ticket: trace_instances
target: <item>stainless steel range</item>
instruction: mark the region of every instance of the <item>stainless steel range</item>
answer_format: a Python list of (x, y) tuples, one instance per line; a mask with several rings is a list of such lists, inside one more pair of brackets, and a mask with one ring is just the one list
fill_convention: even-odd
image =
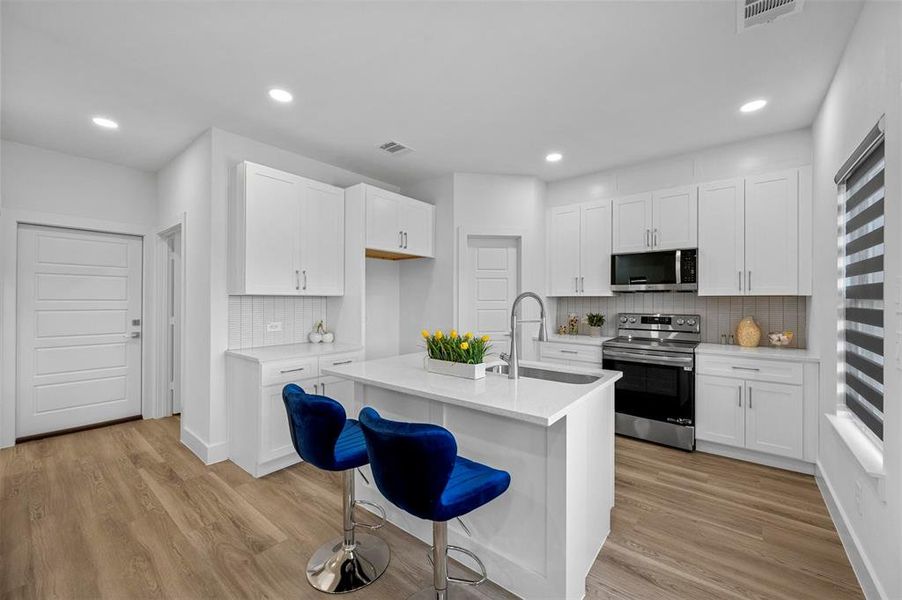
[(623, 378), (615, 383), (616, 433), (691, 451), (695, 449), (695, 350), (700, 341), (700, 316), (680, 314), (641, 314), (621, 313), (618, 317), (618, 337), (603, 343), (603, 368), (623, 372)]

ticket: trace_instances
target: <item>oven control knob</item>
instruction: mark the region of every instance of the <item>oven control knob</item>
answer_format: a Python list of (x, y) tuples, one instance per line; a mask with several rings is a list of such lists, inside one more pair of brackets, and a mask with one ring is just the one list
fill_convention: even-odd
[(635, 317), (630, 317), (629, 320), (630, 323), (636, 323), (636, 321), (637, 321)]
[(677, 319), (676, 324), (680, 326), (684, 325), (684, 321), (681, 317), (680, 319)]
[(619, 318), (621, 323), (626, 323), (628, 321), (627, 317), (623, 316)]
[(693, 319), (689, 319), (687, 322), (688, 325), (690, 326), (694, 326), (696, 323), (697, 322)]

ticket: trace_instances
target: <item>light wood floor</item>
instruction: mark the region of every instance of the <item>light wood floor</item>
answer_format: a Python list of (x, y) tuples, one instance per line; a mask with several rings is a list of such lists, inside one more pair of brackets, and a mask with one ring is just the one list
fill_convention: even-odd
[[(0, 596), (7, 598), (308, 598), (322, 600), (325, 596), (308, 588), (303, 574), (307, 558), (316, 546), (339, 532), (339, 478), (302, 464), (256, 481), (229, 462), (206, 467), (178, 442), (178, 420), (139, 421), (30, 442), (0, 452)], [(702, 454), (691, 454), (618, 438), (616, 503), (612, 533), (589, 576), (587, 599), (835, 599), (863, 597), (812, 478)], [(389, 571), (377, 583), (347, 598), (396, 600), (427, 584), (430, 576), (423, 544), (389, 525), (382, 532), (394, 551)], [(510, 597), (496, 587), (479, 587), (484, 598)]]

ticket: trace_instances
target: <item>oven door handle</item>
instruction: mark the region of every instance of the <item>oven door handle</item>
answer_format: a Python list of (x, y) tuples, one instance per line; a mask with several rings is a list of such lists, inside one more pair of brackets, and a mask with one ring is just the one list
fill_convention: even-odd
[(693, 370), (694, 364), (693, 358), (689, 357), (675, 357), (643, 354), (619, 350), (604, 350), (603, 354), (603, 358), (608, 358), (621, 359), (626, 361), (646, 364), (683, 367), (686, 370)]

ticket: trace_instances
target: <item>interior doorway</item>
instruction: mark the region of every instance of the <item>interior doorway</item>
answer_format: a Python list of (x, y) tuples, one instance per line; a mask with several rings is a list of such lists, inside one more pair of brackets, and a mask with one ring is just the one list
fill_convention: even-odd
[(21, 439), (132, 418), (140, 418), (142, 411), (142, 283), (143, 243), (141, 237), (47, 226), (20, 225), (17, 234), (17, 291), (16, 312), (17, 376), (16, 439)]
[(163, 232), (160, 237), (164, 247), (161, 254), (165, 254), (165, 272), (163, 280), (162, 304), (165, 310), (163, 315), (162, 358), (161, 362), (163, 379), (164, 409), (167, 414), (180, 415), (182, 411), (181, 383), (182, 373), (181, 363), (182, 309), (182, 288), (183, 284), (182, 271), (182, 231), (180, 225)]

